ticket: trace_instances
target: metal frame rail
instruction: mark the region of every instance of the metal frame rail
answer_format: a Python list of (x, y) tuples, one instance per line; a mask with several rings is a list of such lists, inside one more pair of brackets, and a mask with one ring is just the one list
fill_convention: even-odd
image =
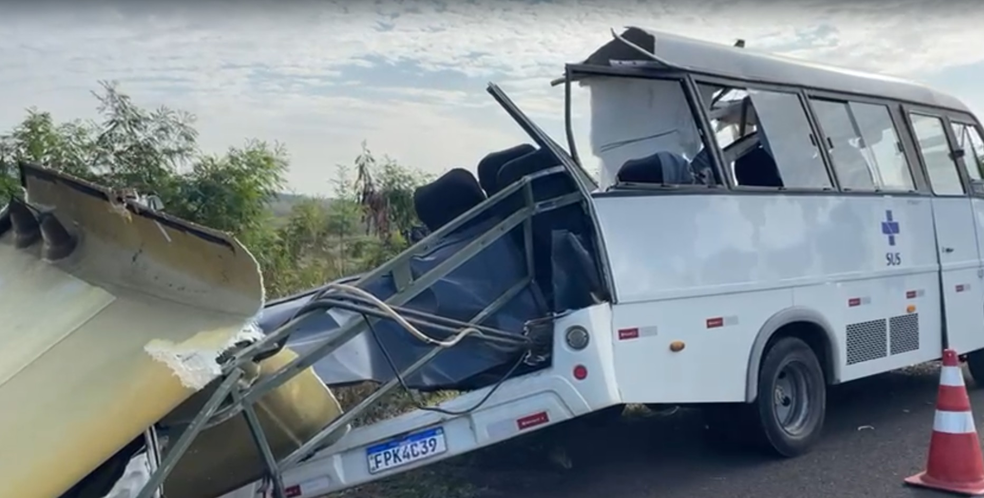
[[(452, 331), (467, 327), (478, 329), (477, 339), (530, 346), (530, 339), (524, 335), (499, 331), (478, 325), (533, 281), (534, 275), (532, 219), (535, 215), (579, 202), (586, 202), (581, 193), (575, 192), (536, 203), (531, 184), (534, 180), (549, 175), (566, 173), (564, 166), (556, 166), (523, 177), (428, 236), (378, 268), (362, 276), (350, 285), (359, 286), (389, 273), (394, 279), (397, 292), (383, 302), (408, 321), (444, 331)], [(273, 332), (229, 356), (222, 366), (217, 388), (192, 420), (188, 421), (179, 437), (162, 454), (156, 442), (156, 426), (148, 430), (148, 453), (155, 463), (151, 476), (137, 498), (155, 498), (163, 494), (162, 485), (195, 438), (203, 430), (243, 413), (254, 441), (265, 462), (267, 478), (272, 484), (273, 498), (286, 498), (282, 472), (312, 456), (323, 444), (392, 390), (401, 385), (401, 380), (419, 370), (437, 356), (444, 348), (436, 346), (356, 405), (342, 414), (292, 453), (278, 461), (272, 451), (253, 406), (260, 398), (334, 351), (386, 315), (364, 300), (353, 299), (351, 295), (329, 290), (306, 304), (293, 318)], [(520, 224), (523, 224), (527, 274), (466, 323), (400, 307)], [(337, 332), (268, 377), (246, 386), (242, 366), (280, 348), (298, 324), (307, 318), (337, 306), (365, 315), (366, 320), (353, 320), (340, 328)], [(449, 258), (415, 279), (411, 275), (410, 258), (430, 251), (446, 236), (504, 201), (522, 189), (523, 205)]]

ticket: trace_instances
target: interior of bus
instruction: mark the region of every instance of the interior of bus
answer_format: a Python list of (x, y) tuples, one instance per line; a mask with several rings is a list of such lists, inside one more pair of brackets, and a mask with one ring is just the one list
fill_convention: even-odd
[[(530, 327), (533, 322), (563, 311), (584, 308), (607, 298), (595, 256), (594, 228), (573, 178), (550, 151), (526, 143), (488, 154), (477, 164), (477, 176), (464, 169), (452, 169), (414, 192), (414, 207), (426, 233), (435, 234), (470, 211), (476, 212), (468, 221), (428, 243), (419, 243), (412, 248), (407, 261), (411, 280), (423, 280), (428, 273), (451, 265), (451, 269), (403, 305), (401, 311), (467, 322), (485, 314), (479, 323), (515, 340), (493, 343), (470, 337), (447, 349), (419, 371), (400, 380), (404, 386), (423, 391), (477, 389), (549, 365), (552, 327)], [(316, 363), (313, 368), (327, 385), (336, 386), (365, 381), (386, 382), (428, 353), (434, 347), (406, 333), (398, 322), (385, 318)], [(347, 324), (366, 318), (340, 304), (339, 308), (309, 318), (296, 325), (286, 345), (303, 354)], [(322, 296), (324, 287), (267, 303), (258, 325), (269, 334), (293, 318), (301, 308)], [(343, 278), (385, 301), (401, 292), (401, 286), (393, 272), (369, 278), (359, 275)], [(504, 222), (517, 216), (530, 216), (528, 236), (523, 223), (507, 228), (502, 238), (490, 239)], [(422, 332), (444, 341), (449, 331), (434, 327), (421, 327)], [(524, 189), (498, 195), (529, 177), (530, 199)], [(475, 253), (461, 256), (482, 237), (491, 240)], [(536, 212), (525, 215), (520, 211), (537, 205)], [(529, 343), (540, 345), (531, 356)]]
[[(703, 140), (698, 124), (704, 117), (721, 152), (724, 172), (732, 186), (740, 187), (794, 188), (819, 185), (832, 190), (824, 164), (798, 94), (793, 91), (772, 91), (705, 83), (695, 85), (699, 95), (690, 95), (681, 79), (636, 77), (590, 74), (581, 76), (572, 88), (572, 141), (576, 143), (583, 165), (597, 174), (602, 191), (643, 186), (671, 187), (721, 185), (709, 153), (716, 144)], [(825, 136), (827, 155), (844, 190), (912, 190), (914, 184), (905, 164), (902, 146), (885, 106), (811, 98), (810, 106)], [(815, 167), (783, 169), (782, 165), (807, 163)], [(702, 117), (694, 113), (700, 105)]]

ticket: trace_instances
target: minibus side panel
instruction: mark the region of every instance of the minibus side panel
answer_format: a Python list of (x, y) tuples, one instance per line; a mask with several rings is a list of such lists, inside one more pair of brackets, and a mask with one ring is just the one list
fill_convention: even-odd
[[(714, 194), (623, 192), (596, 195), (593, 200), (608, 249), (614, 284), (621, 299), (612, 309), (617, 381), (625, 402), (716, 402), (743, 401), (752, 346), (770, 318), (792, 307), (814, 310), (828, 320), (838, 344), (832, 349), (840, 380), (849, 380), (939, 357), (940, 344), (937, 262), (930, 200), (922, 196), (838, 195), (817, 193), (737, 192)], [(882, 228), (888, 219), (901, 227), (892, 241)], [(685, 349), (675, 353), (668, 348), (673, 341), (684, 341)]]

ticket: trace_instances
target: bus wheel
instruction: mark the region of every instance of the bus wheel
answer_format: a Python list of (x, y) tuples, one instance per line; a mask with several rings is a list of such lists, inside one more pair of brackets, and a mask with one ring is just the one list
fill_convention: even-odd
[(760, 434), (769, 448), (783, 457), (793, 457), (807, 452), (820, 436), (825, 417), (826, 387), (822, 368), (812, 349), (803, 341), (794, 337), (785, 337), (778, 340), (767, 352), (760, 368), (757, 397), (755, 407)]
[(971, 352), (966, 355), (966, 361), (968, 368), (976, 386), (979, 387), (984, 387), (984, 349)]

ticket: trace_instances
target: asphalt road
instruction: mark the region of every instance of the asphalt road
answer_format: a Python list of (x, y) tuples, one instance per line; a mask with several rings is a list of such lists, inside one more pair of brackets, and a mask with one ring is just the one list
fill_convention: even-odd
[[(596, 429), (558, 426), (553, 432), (503, 448), (493, 457), (484, 457), (491, 468), (474, 479), (492, 496), (508, 496), (518, 498), (591, 498), (608, 497), (631, 498), (691, 498), (714, 497), (743, 498), (808, 498), (853, 497), (893, 498), (947, 496), (937, 493), (903, 486), (902, 479), (923, 469), (931, 431), (939, 368), (931, 364), (834, 387), (828, 398), (828, 414), (823, 441), (811, 453), (794, 459), (777, 459), (754, 453), (719, 448), (705, 437), (702, 419), (692, 410), (681, 410), (667, 416), (628, 415), (612, 426)], [(976, 389), (965, 370), (978, 427), (984, 427), (984, 389)], [(547, 463), (543, 456), (554, 446), (565, 447), (571, 465), (568, 470)], [(525, 451), (539, 453), (539, 457), (523, 456)]]

